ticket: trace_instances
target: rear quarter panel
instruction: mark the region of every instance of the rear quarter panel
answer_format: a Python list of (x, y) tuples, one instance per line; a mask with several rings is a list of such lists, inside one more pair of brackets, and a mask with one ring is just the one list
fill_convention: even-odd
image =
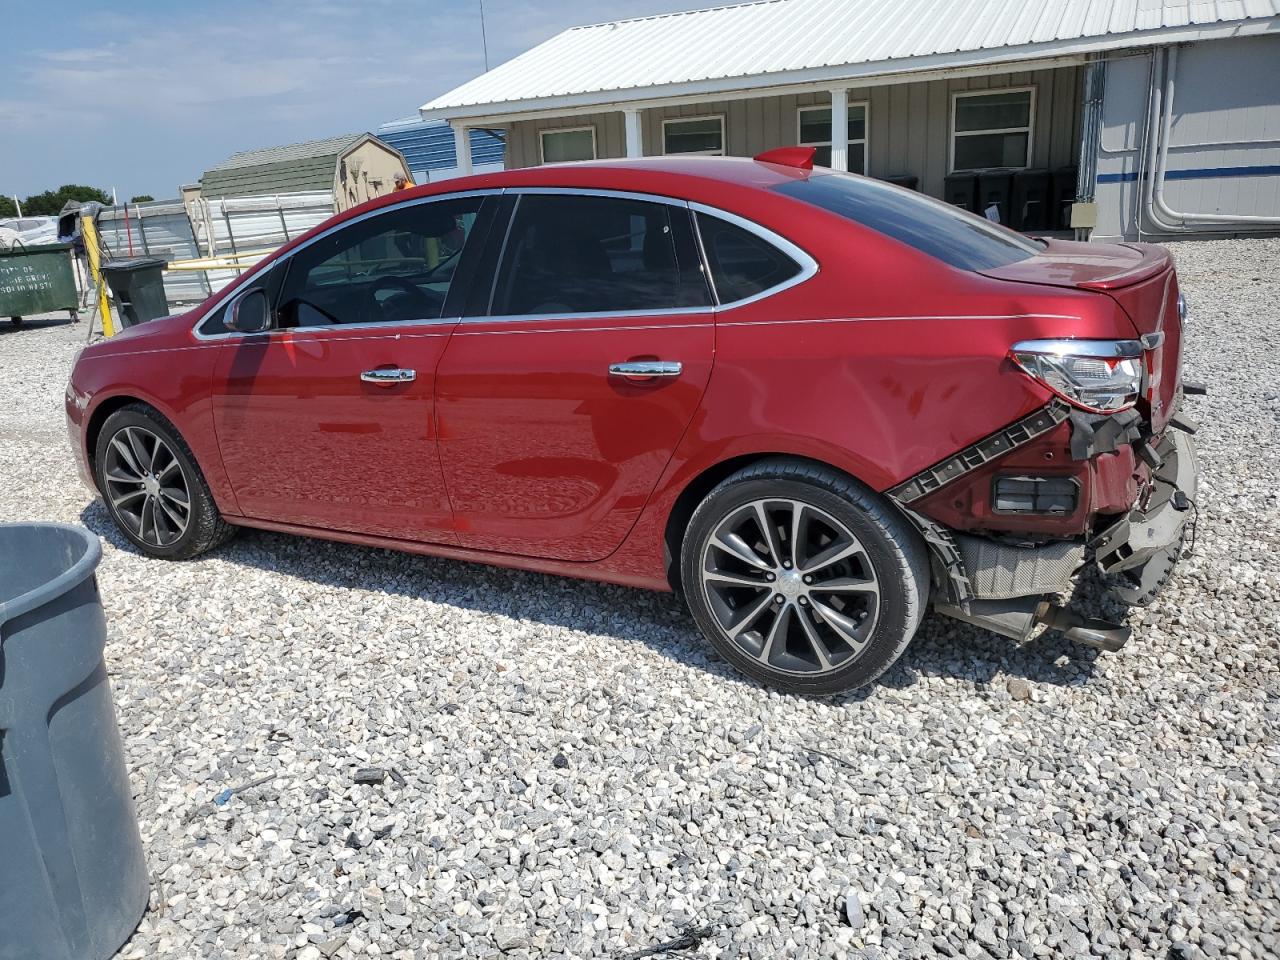
[(808, 251), (819, 263), (819, 272), (808, 281), (760, 301), (716, 311), (716, 360), (703, 403), (629, 541), (610, 562), (630, 565), (662, 555), (665, 525), (680, 492), (714, 465), (745, 455), (786, 454), (824, 461), (881, 492), (1050, 402), (1051, 394), (1020, 371), (1006, 357), (1012, 343), (1030, 338), (1129, 336), (1128, 323), (1118, 330), (1116, 305), (1105, 294), (998, 280), (951, 268), (907, 246), (815, 209), (812, 213), (773, 206), (746, 211), (725, 207), (762, 223)]

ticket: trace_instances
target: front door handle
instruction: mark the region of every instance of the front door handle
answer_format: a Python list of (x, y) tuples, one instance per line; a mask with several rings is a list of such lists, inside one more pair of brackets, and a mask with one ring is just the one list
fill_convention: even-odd
[(391, 385), (399, 383), (412, 382), (416, 377), (416, 372), (411, 369), (389, 368), (380, 368), (361, 372), (360, 377), (361, 381), (383, 385)]
[(682, 372), (682, 363), (677, 361), (647, 360), (614, 363), (609, 365), (609, 375), (627, 377), (679, 377)]

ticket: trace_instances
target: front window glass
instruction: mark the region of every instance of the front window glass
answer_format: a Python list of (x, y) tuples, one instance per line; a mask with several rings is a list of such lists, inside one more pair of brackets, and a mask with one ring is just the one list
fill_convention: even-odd
[(299, 251), (291, 260), (279, 301), (278, 318), (281, 327), (307, 327), (343, 324), (418, 320), (440, 318), (459, 259), (483, 201), (481, 195), (405, 206), (343, 228)]
[(901, 190), (881, 182), (840, 173), (822, 173), (782, 184), (772, 189), (868, 227), (957, 268), (971, 270), (989, 269), (1028, 258), (1041, 250), (1034, 242), (976, 216), (919, 193)]
[[(799, 111), (799, 145), (816, 147), (814, 164), (830, 168), (832, 135), (831, 107), (803, 107)], [(848, 172), (866, 174), (867, 116), (867, 103), (848, 104), (847, 140)]]
[(953, 170), (963, 170), (1006, 167), (1023, 168), (1028, 164), (1031, 129), (1032, 90), (957, 95), (954, 102)]
[(663, 148), (665, 154), (689, 154), (724, 155), (724, 128), (723, 117), (717, 116), (696, 118), (667, 120), (663, 121)]
[(679, 223), (672, 218), (684, 217), (687, 235), (687, 211), (681, 207), (626, 198), (571, 195), (529, 194), (521, 196), (508, 236), (492, 313), (496, 315), (522, 315), (659, 310), (706, 306), (710, 300), (704, 281), (692, 257), (680, 255)]

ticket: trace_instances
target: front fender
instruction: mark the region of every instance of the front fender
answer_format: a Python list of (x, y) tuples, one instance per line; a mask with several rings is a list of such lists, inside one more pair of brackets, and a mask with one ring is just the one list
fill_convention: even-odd
[(112, 410), (138, 400), (154, 408), (170, 422), (190, 447), (221, 513), (239, 516), (239, 508), (221, 459), (214, 428), (210, 390), (214, 363), (220, 344), (200, 344), (187, 347), (166, 348), (139, 352), (98, 352), (83, 355), (76, 363), (68, 390), (68, 415), (78, 459), (83, 458), (82, 472), (91, 475), (96, 432)]

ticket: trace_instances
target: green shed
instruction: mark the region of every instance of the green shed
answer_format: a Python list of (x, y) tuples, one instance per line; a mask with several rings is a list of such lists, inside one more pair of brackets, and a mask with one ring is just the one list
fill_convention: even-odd
[(338, 211), (392, 191), (396, 174), (409, 174), (403, 154), (370, 133), (359, 133), (237, 153), (205, 172), (200, 179), (200, 196), (206, 200), (323, 191), (331, 191)]

